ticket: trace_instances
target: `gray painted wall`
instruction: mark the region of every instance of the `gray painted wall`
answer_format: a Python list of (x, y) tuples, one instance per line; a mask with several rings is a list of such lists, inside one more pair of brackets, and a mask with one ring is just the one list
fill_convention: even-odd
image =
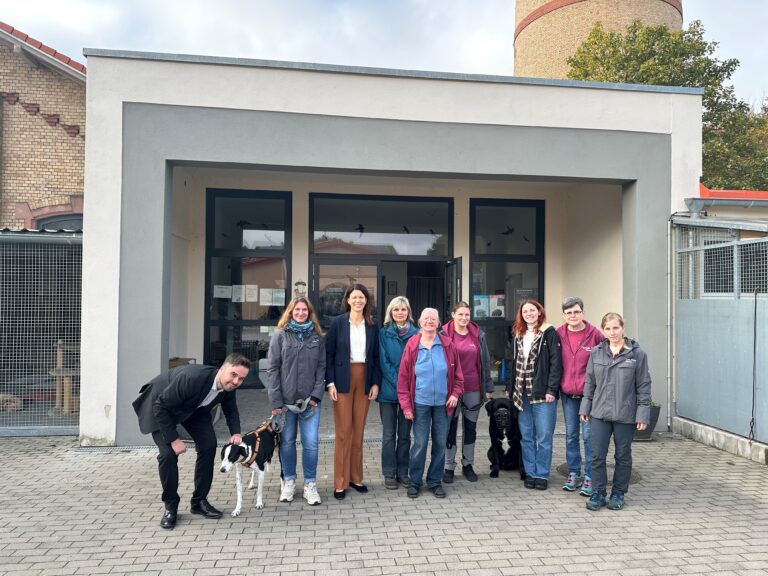
[[(676, 300), (676, 317), (677, 374), (676, 381), (677, 415), (745, 437), (749, 435), (752, 413), (753, 379), (753, 337), (755, 302), (752, 298), (722, 300), (714, 299)], [(757, 333), (756, 418), (755, 439), (764, 443), (768, 442), (768, 394), (766, 390), (768, 379), (768, 325), (766, 321), (768, 310), (768, 300), (757, 299)]]
[(366, 171), (372, 174), (424, 175), (443, 178), (576, 179), (624, 183), (624, 271), (624, 306), (628, 329), (649, 354), (656, 398), (665, 398), (664, 377), (667, 363), (665, 258), (666, 254), (666, 223), (671, 192), (671, 145), (669, 135), (608, 131), (415, 122), (125, 103), (123, 121), (123, 160), (117, 409), (117, 445), (148, 443), (139, 432), (130, 404), (142, 384), (161, 371), (167, 354), (169, 302), (170, 164), (204, 163), (303, 170)]

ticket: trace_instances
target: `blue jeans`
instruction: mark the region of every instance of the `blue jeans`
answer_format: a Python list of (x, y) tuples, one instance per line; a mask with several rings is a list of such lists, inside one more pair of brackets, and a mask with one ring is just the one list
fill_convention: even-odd
[(603, 420), (592, 417), (591, 422), (592, 441), (591, 446), (592, 485), (594, 493), (606, 494), (607, 488), (607, 475), (606, 460), (611, 436), (613, 436), (615, 451), (615, 465), (611, 492), (624, 494), (628, 491), (632, 468), (632, 453), (631, 449), (636, 425), (632, 423), (622, 423)]
[(521, 447), (526, 475), (535, 478), (549, 479), (553, 445), (553, 438), (557, 415), (557, 402), (545, 402), (533, 404), (529, 402), (528, 395), (523, 393), (523, 410), (518, 415), (518, 420), (521, 437)]
[(305, 482), (316, 482), (316, 477), (318, 457), (318, 438), (321, 408), (319, 404), (313, 408), (308, 408), (303, 413), (295, 414), (287, 410), (283, 412), (285, 418), (283, 430), (281, 434), (280, 453), (282, 469), (285, 480), (296, 480), (297, 454), (296, 448), (297, 428), (301, 431), (303, 477)]
[(590, 427), (588, 422), (580, 422), (579, 411), (581, 402), (581, 398), (575, 399), (563, 393), (562, 398), (562, 403), (566, 432), (565, 436), (566, 450), (566, 460), (569, 473), (575, 473), (577, 476), (581, 474), (581, 466), (582, 462), (579, 438), (581, 432), (584, 448), (584, 471), (586, 477), (591, 478), (590, 453)]
[(426, 453), (431, 431), (432, 444), (430, 462), (426, 477), (427, 486), (431, 488), (441, 485), (443, 473), (445, 453), (450, 421), (445, 405), (433, 406), (414, 404), (413, 439), (409, 459), (410, 485), (420, 489), (422, 482), (422, 478), (426, 461)]
[(403, 479), (408, 478), (409, 453), (411, 442), (411, 421), (405, 419), (403, 411), (398, 403), (379, 402), (379, 407), (383, 430), (382, 435), (382, 445), (381, 460), (383, 475), (387, 477), (397, 477)]

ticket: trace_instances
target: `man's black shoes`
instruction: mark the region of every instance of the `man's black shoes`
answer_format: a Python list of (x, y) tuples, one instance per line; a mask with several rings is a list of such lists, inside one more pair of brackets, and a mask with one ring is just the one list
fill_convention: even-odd
[(165, 529), (172, 529), (175, 527), (177, 519), (177, 511), (174, 509), (166, 509), (160, 522), (160, 526)]
[(191, 514), (196, 514), (204, 516), (204, 517), (214, 519), (221, 518), (222, 512), (214, 507), (205, 499), (192, 503), (190, 510)]

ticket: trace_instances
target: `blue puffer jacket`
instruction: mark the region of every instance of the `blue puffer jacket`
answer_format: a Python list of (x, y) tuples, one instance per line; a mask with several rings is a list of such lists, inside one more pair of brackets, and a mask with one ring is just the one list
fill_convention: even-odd
[(377, 398), (378, 402), (393, 403), (398, 403), (397, 388), (398, 373), (404, 348), (410, 337), (418, 333), (418, 329), (412, 325), (406, 335), (402, 337), (398, 334), (397, 325), (393, 322), (389, 322), (379, 331), (379, 341), (380, 351), (379, 358), (382, 375), (380, 390)]

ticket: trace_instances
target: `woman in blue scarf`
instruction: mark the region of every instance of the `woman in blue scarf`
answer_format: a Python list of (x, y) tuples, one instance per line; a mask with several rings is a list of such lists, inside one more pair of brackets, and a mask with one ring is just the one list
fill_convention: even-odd
[(284, 414), (284, 425), (281, 433), (280, 454), (284, 479), (279, 502), (289, 502), (294, 499), (297, 459), (296, 447), (297, 429), (301, 431), (304, 486), (303, 496), (311, 506), (322, 503), (316, 487), (318, 452), (318, 437), (320, 418), (320, 404), (325, 388), (326, 351), (322, 331), (311, 303), (305, 298), (295, 298), (288, 305), (278, 323), (276, 331), (271, 340), (268, 355), (267, 388), (273, 415)]
[(389, 489), (397, 489), (400, 483), (407, 487), (411, 428), (412, 422), (406, 419), (398, 402), (397, 391), (398, 373), (405, 345), (409, 338), (419, 331), (413, 324), (412, 312), (408, 299), (399, 295), (390, 301), (386, 311), (384, 325), (379, 334), (379, 360), (382, 374), (380, 391), (377, 398), (383, 428), (381, 461), (385, 487)]

